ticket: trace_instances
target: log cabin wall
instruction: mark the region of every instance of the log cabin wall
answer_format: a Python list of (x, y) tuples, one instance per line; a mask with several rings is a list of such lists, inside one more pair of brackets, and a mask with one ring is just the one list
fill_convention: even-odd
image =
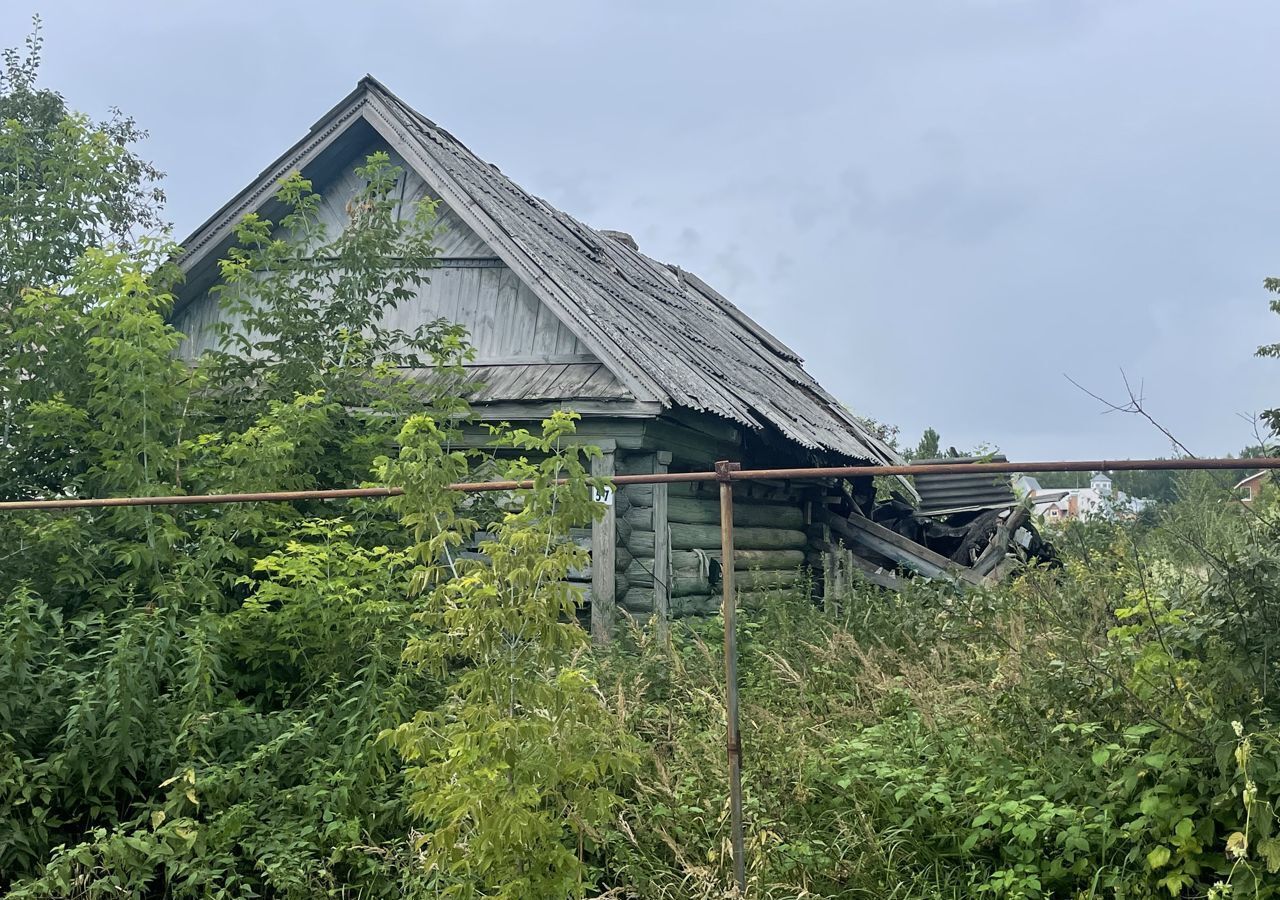
[[(666, 485), (628, 485), (619, 490), (617, 514), (618, 545), (616, 589), (620, 604), (630, 613), (647, 618), (665, 598), (671, 617), (713, 614), (720, 605), (721, 534), (719, 516), (719, 486), (714, 483), (677, 483)], [(807, 600), (812, 577), (806, 563), (812, 546), (808, 526), (809, 489), (796, 485), (739, 482), (735, 487), (734, 523), (736, 580), (740, 603), (749, 605), (771, 595)], [(653, 472), (653, 460), (638, 454), (625, 462), (627, 473)], [(665, 542), (655, 524), (664, 515), (667, 523)], [(668, 554), (665, 563), (659, 559), (664, 549)]]

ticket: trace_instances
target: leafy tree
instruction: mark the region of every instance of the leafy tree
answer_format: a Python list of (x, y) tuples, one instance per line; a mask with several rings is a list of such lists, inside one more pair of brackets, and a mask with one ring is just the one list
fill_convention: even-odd
[(0, 219), (0, 298), (9, 306), (21, 288), (45, 286), (67, 275), (74, 260), (86, 249), (111, 242), (127, 246), (140, 232), (155, 231), (163, 225), (159, 212), (164, 196), (158, 184), (162, 174), (131, 149), (146, 136), (133, 119), (114, 109), (110, 118), (97, 122), (70, 111), (60, 93), (37, 86), (42, 45), (39, 17), (23, 49), (6, 49), (0, 57)]
[(602, 696), (578, 661), (588, 645), (585, 631), (574, 620), (580, 594), (567, 580), (570, 570), (587, 565), (587, 552), (569, 540), (569, 529), (596, 515), (582, 449), (563, 443), (573, 434), (573, 416), (557, 412), (538, 436), (523, 430), (499, 432), (497, 444), (528, 454), (506, 465), (503, 478), (534, 483), (490, 528), (478, 547), (485, 559), (457, 559), (440, 552), (439, 479), (423, 479), (413, 470), (441, 456), (435, 424), (414, 418), (406, 427), (400, 461), (384, 463), (383, 477), (407, 485), (402, 507), (421, 540), (413, 552), (424, 562), (416, 580), (426, 602), (417, 615), (425, 635), (410, 642), (405, 658), (443, 678), (453, 673), (441, 705), (393, 732), (395, 746), (410, 762), (410, 809), (430, 826), (419, 841), (429, 865), (452, 876), (444, 895), (470, 898), (581, 897), (593, 880), (582, 856), (596, 846), (621, 801), (616, 790), (633, 757), (613, 727)]
[[(1269, 302), (1270, 310), (1280, 315), (1280, 278), (1271, 277), (1264, 280), (1264, 288), (1274, 296)], [(1263, 420), (1271, 429), (1273, 434), (1280, 436), (1280, 408), (1273, 408), (1262, 413)], [(1256, 355), (1264, 357), (1280, 358), (1280, 342), (1261, 345), (1258, 349)]]
[[(39, 352), (42, 348), (28, 344), (33, 335), (16, 320), (23, 290), (46, 290), (69, 281), (85, 251), (112, 243), (122, 248), (141, 246), (143, 257), (154, 261), (155, 244), (141, 245), (146, 233), (160, 229), (161, 174), (131, 149), (147, 135), (129, 118), (115, 110), (109, 119), (97, 123), (69, 110), (61, 94), (38, 85), (41, 48), (38, 17), (23, 50), (7, 49), (0, 56), (0, 355), (7, 359)], [(46, 389), (48, 382), (10, 364), (0, 374), (0, 490), (10, 496), (50, 485), (39, 478), (46, 454), (27, 455), (31, 436), (17, 433), (25, 404), (50, 402), (55, 396)], [(83, 307), (83, 298), (66, 296), (66, 303)], [(46, 297), (46, 306), (57, 307), (57, 301)], [(50, 327), (49, 339), (63, 336)]]
[[(287, 214), (277, 223), (248, 218), (223, 268), (225, 328), (220, 346), (189, 368), (176, 353), (182, 338), (169, 324), (172, 246), (153, 240), (84, 250), (55, 282), (15, 293), (11, 352), (0, 363), (9, 394), (11, 479), (25, 494), (127, 495), (350, 486), (374, 476), (406, 483), (404, 503), (352, 502), (339, 512), (314, 503), (69, 511), (0, 517), (0, 651), (0, 891), (15, 897), (109, 896), (232, 897), (395, 896), (503, 890), (512, 871), (530, 885), (583, 893), (594, 874), (578, 853), (614, 809), (627, 755), (606, 751), (615, 733), (592, 682), (574, 661), (585, 636), (570, 614), (578, 598), (561, 579), (583, 552), (563, 540), (569, 527), (594, 515), (579, 451), (567, 447), (572, 420), (557, 416), (545, 436), (504, 432), (502, 466), (542, 481), (518, 510), (462, 500), (444, 487), (466, 477), (476, 452), (456, 449), (467, 406), (457, 395), (457, 363), (469, 353), (462, 329), (440, 320), (406, 332), (382, 323), (426, 279), (433, 255), (433, 206), (402, 217), (394, 197), (399, 171), (378, 153), (357, 170), (364, 184), (345, 230), (332, 237), (318, 224), (316, 194), (296, 175), (279, 189)], [(423, 780), (457, 762), (431, 755), (424, 723), (438, 723), (455, 747), (473, 746), (511, 773), (492, 807), (447, 781), (424, 793)], [(501, 868), (509, 855), (469, 856), (462, 870), (425, 867), (415, 828), (433, 836), (453, 826), (478, 849), (495, 836), (525, 853), (517, 869)], [(460, 558), (462, 545), (480, 524), (490, 527), (492, 567)], [(485, 677), (520, 678), (514, 706), (496, 706)], [(470, 638), (433, 665), (425, 650), (469, 630)], [(425, 592), (424, 574), (443, 565), (451, 576)], [(494, 590), (505, 600), (496, 619), (483, 604)], [(534, 737), (547, 740), (545, 751), (515, 758)], [(496, 741), (501, 713), (515, 729)], [(452, 804), (466, 822), (438, 818)], [(556, 471), (573, 477), (568, 485), (550, 485)], [(496, 642), (483, 628), (506, 622)]]
[(941, 453), (939, 432), (929, 426), (924, 432), (918, 444), (906, 454), (908, 460), (931, 459), (938, 458)]

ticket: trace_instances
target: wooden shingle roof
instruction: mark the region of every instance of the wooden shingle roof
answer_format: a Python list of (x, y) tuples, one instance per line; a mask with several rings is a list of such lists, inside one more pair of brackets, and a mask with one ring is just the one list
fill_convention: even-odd
[[(601, 233), (528, 192), (368, 76), (349, 97), (313, 128), (309, 136), (276, 164), (298, 169), (308, 149), (332, 138), (336, 123), (363, 118), (437, 191), (444, 203), (492, 248), (637, 399), (714, 414), (753, 429), (771, 427), (801, 447), (874, 462), (898, 462), (896, 454), (870, 432), (806, 372), (798, 355), (696, 276), (680, 268), (651, 259), (624, 242)], [(196, 232), (188, 248), (216, 244), (218, 235)], [(219, 216), (227, 217), (244, 205), (231, 202)], [(203, 230), (226, 229), (217, 216)]]

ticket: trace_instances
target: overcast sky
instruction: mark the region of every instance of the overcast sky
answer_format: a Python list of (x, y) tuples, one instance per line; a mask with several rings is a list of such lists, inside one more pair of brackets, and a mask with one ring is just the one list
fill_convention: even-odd
[(304, 3), (46, 2), (10, 0), (0, 12), (2, 44), (20, 44), (35, 10), (45, 17), (45, 82), (92, 115), (118, 105), (152, 132), (143, 152), (168, 173), (169, 216), (180, 239), (231, 197), (369, 72), (527, 189), (597, 227), (629, 231), (647, 254), (699, 273), (800, 353), (811, 372), (852, 409), (898, 425), (909, 444), (930, 424), (959, 449), (986, 442), (1019, 459), (1165, 455), (1169, 443), (1136, 417), (1105, 415), (1065, 375), (1108, 397), (1122, 396), (1121, 369), (1143, 384), (1149, 409), (1199, 455), (1235, 452), (1252, 439), (1243, 415), (1280, 403), (1280, 362), (1253, 358), (1257, 344), (1280, 339), (1280, 318), (1268, 312), (1262, 277), (1280, 273), (1279, 3), (1255, 2), (940, 0), (933, 2), (506, 2)]

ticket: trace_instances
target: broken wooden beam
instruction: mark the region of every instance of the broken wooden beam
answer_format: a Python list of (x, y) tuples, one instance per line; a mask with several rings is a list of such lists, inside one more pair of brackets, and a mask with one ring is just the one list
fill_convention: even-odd
[(868, 548), (900, 565), (926, 577), (977, 586), (981, 584), (981, 578), (970, 570), (929, 549), (861, 516), (855, 515), (846, 519), (827, 512), (825, 521), (835, 531), (849, 540)]

